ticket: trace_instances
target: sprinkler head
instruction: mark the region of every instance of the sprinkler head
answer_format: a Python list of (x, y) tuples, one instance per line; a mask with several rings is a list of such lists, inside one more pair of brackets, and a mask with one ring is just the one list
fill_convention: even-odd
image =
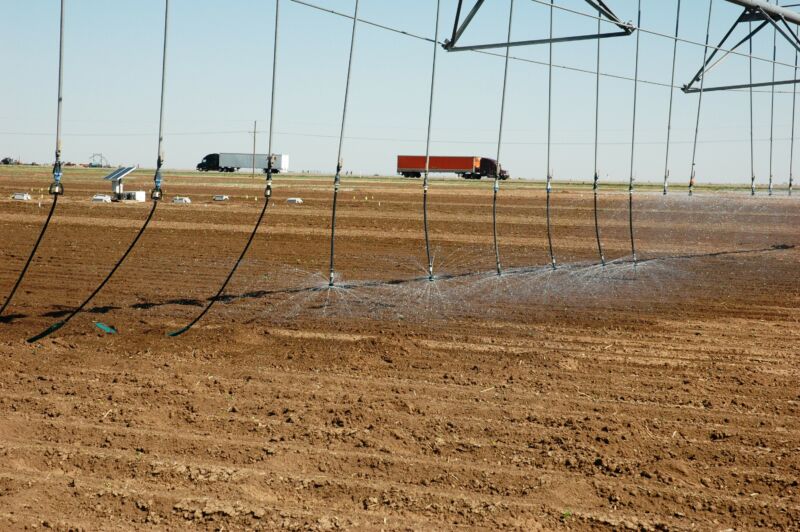
[(52, 195), (63, 195), (64, 191), (63, 186), (60, 182), (52, 182), (49, 188), (49, 194)]
[(151, 199), (154, 201), (160, 201), (163, 197), (163, 193), (161, 189), (160, 188), (156, 188), (151, 191)]

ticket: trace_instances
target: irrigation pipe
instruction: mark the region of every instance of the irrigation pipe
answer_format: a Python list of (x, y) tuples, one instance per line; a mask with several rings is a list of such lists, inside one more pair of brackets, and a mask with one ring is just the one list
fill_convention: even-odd
[[(669, 179), (669, 171), (670, 153), (674, 99), (674, 89), (670, 89), (666, 143), (665, 164), (663, 191), (663, 195), (668, 195)], [(681, 0), (677, 0), (677, 7), (675, 33), (675, 37), (673, 49), (671, 76), (671, 81), (670, 85), (674, 85), (676, 73), (677, 49), (680, 25)]]
[[(27, 340), (29, 344), (51, 335), (62, 328), (83, 310), (106, 285), (133, 250), (137, 244), (152, 220), (159, 202), (164, 195), (161, 188), (162, 180), (161, 170), (163, 166), (163, 140), (164, 110), (166, 79), (168, 32), (169, 22), (170, 0), (165, 0), (164, 32), (163, 37), (161, 87), (160, 109), (159, 116), (158, 151), (157, 164), (154, 179), (154, 188), (151, 194), (153, 204), (148, 216), (136, 236), (120, 259), (115, 264), (109, 273), (91, 294), (75, 309), (62, 320), (53, 324), (43, 331)], [(100, 328), (111, 333), (117, 332), (114, 328), (102, 323), (97, 323)]]
[(272, 194), (273, 165), (274, 161), (273, 152), (273, 139), (275, 108), (277, 62), (279, 30), (279, 18), (280, 0), (275, 0), (275, 15), (274, 32), (272, 78), (271, 87), (267, 161), (267, 171), (266, 185), (264, 193), (265, 201), (251, 233), (245, 245), (233, 266), (217, 292), (208, 302), (202, 311), (187, 325), (177, 330), (167, 333), (171, 337), (177, 337), (187, 332), (199, 322), (223, 296), (228, 285), (243, 261), (251, 246), (262, 223), (269, 205)]
[[(546, 225), (548, 245), (551, 266), (554, 271), (557, 267), (556, 260), (554, 253), (552, 234), (551, 208), (552, 182), (553, 178), (551, 164), (552, 128), (552, 86), (553, 74), (552, 70), (553, 54), (553, 44), (549, 43), (548, 91), (548, 105), (547, 128), (547, 151), (546, 162), (547, 166), (546, 189)], [(550, 0), (549, 35), (551, 40), (553, 37), (553, 27), (554, 17), (553, 0)]]
[[(632, 119), (632, 128), (629, 187), (629, 198), (628, 207), (631, 250), (633, 262), (635, 266), (637, 262), (636, 244), (635, 244), (633, 204), (634, 182), (635, 146), (636, 134), (637, 107), (638, 99), (638, 82), (634, 80), (633, 106)], [(636, 40), (635, 65), (635, 80), (638, 80), (639, 66), (640, 38), (640, 33), (637, 33)], [(638, 0), (638, 6), (637, 25), (641, 25), (641, 0)]]
[(352, 18), (352, 30), (346, 82), (342, 114), (341, 128), (339, 138), (336, 172), (334, 179), (334, 186), (332, 206), (331, 224), (330, 245), (329, 280), (328, 286), (333, 287), (335, 283), (335, 235), (337, 206), (338, 194), (340, 186), (342, 165), (342, 153), (346, 121), (348, 102), (354, 51), (356, 39), (356, 33), (358, 18), (359, 0), (356, 0), (355, 5), (354, 14)]
[[(698, 97), (698, 102), (696, 118), (691, 167), (689, 186), (689, 196), (692, 196), (694, 191), (696, 175), (696, 165), (697, 145), (704, 90), (703, 92), (705, 76), (703, 75), (700, 80), (700, 89)], [(706, 44), (708, 44), (710, 37), (710, 29), (712, 17), (713, 4), (713, 0), (709, 0), (708, 18), (706, 36)], [(703, 64), (705, 65), (707, 61), (708, 51), (708, 46), (704, 50)]]
[[(600, 101), (600, 79), (601, 43), (602, 39), (597, 38), (597, 57), (596, 62), (597, 68), (595, 102), (595, 120), (594, 143), (594, 165), (593, 190), (593, 208), (595, 231), (598, 253), (602, 265), (605, 266), (606, 262), (602, 244), (599, 220), (599, 208), (598, 204), (599, 198), (599, 170), (598, 161), (599, 151), (598, 147), (599, 143), (599, 123)], [(598, 35), (601, 31), (601, 25), (598, 20)]]
[[(497, 229), (497, 206), (498, 194), (500, 187), (500, 180), (501, 164), (500, 160), (504, 125), (505, 112), (509, 63), (509, 55), (510, 47), (506, 45), (506, 51), (502, 89), (499, 128), (498, 132), (497, 153), (493, 189), (493, 206), (492, 210), (493, 230), (493, 236), (496, 265), (496, 272), (498, 276), (502, 275), (502, 270)], [(514, 5), (514, 0), (510, 0), (510, 5), (508, 23), (508, 40), (510, 41), (513, 23)]]
[(430, 160), (430, 151), (432, 131), (432, 122), (434, 103), (436, 74), (437, 68), (438, 44), (438, 38), (441, 0), (437, 0), (437, 4), (435, 22), (435, 36), (433, 44), (433, 50), (430, 91), (428, 119), (426, 141), (426, 147), (425, 172), (423, 182), (423, 223), (426, 255), (427, 259), (427, 271), (429, 280), (434, 281), (434, 275), (433, 260), (431, 249), (429, 232), (428, 203)]
[(0, 309), (0, 317), (7, 310), (34, 259), (51, 221), (57, 205), (58, 197), (64, 193), (61, 182), (62, 176), (62, 163), (61, 159), (62, 141), (63, 78), (65, 0), (61, 0), (60, 6), (59, 39), (57, 114), (55, 160), (52, 171), (53, 179), (48, 192), (53, 197), (50, 210), (31, 251), (16, 281)]

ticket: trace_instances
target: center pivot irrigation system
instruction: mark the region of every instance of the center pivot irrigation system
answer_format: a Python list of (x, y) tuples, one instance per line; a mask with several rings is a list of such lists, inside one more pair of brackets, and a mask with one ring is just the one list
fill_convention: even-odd
[[(689, 193), (692, 194), (695, 182), (696, 149), (702, 103), (703, 92), (727, 91), (748, 89), (750, 93), (750, 115), (751, 195), (756, 194), (754, 165), (753, 110), (753, 88), (770, 87), (771, 91), (770, 145), (768, 194), (773, 195), (774, 117), (775, 86), (793, 84), (792, 129), (792, 141), (790, 160), (789, 195), (793, 186), (793, 158), (796, 99), (796, 86), (800, 81), (797, 77), (798, 55), (800, 51), (800, 39), (797, 34), (800, 23), (800, 14), (784, 7), (761, 0), (726, 0), (742, 7), (743, 11), (709, 54), (710, 27), (712, 18), (713, 0), (710, 0), (703, 64), (695, 75), (682, 89), (685, 94), (699, 93)], [(712, 86), (705, 86), (706, 75), (720, 63), (744, 44), (749, 44), (749, 82), (730, 85)], [(772, 26), (773, 32), (772, 81), (754, 83), (752, 76), (752, 38), (768, 26)], [(776, 81), (777, 49), (777, 37), (779, 33), (795, 50), (794, 79)], [(748, 34), (729, 49), (722, 49), (739, 26), (745, 24), (748, 28)]]
[[(512, 29), (515, 0), (511, 0), (508, 21), (508, 34), (506, 42), (459, 45), (462, 38), (480, 11), (486, 4), (485, 0), (476, 0), (462, 21), (465, 0), (458, 0), (451, 38), (443, 42), (443, 47), (450, 52), (477, 51), (505, 48), (505, 64), (498, 141), (497, 159), (499, 167), (508, 72), (509, 51), (513, 47), (548, 44), (548, 78), (546, 184), (546, 222), (548, 249), (552, 270), (558, 267), (553, 245), (552, 214), (553, 170), (551, 164), (552, 142), (553, 44), (597, 40), (597, 70), (595, 124), (595, 169), (593, 185), (595, 230), (599, 257), (602, 264), (606, 264), (600, 233), (598, 209), (599, 176), (597, 166), (599, 119), (599, 81), (600, 41), (607, 38), (626, 37), (635, 33), (635, 27), (622, 21), (603, 0), (583, 0), (597, 13), (598, 29), (597, 33), (555, 37), (553, 31), (555, 0), (540, 2), (549, 5), (549, 33), (547, 37), (512, 41)], [(633, 221), (633, 172), (635, 137), (636, 104), (638, 87), (639, 38), (637, 33), (636, 42), (636, 62), (634, 88), (633, 136), (631, 146), (631, 172), (629, 188), (630, 239), (633, 261), (637, 262)], [(493, 227), (497, 274), (502, 276), (497, 230), (497, 194), (499, 190), (499, 178), (495, 176), (493, 191)], [(602, 28), (602, 22), (612, 24), (613, 30), (604, 32)], [(641, 0), (639, 0), (637, 28), (641, 22)]]
[[(433, 44), (428, 108), (422, 214), (428, 281), (436, 280), (429, 230), (428, 203), (431, 135), (434, 112), (439, 46), (449, 52), (471, 52), (504, 58), (493, 193), (492, 218), (496, 275), (503, 275), (497, 227), (497, 210), (509, 65), (511, 60), (548, 67), (546, 179), (546, 223), (550, 268), (557, 269), (551, 218), (554, 173), (551, 163), (554, 68), (581, 72), (595, 77), (593, 210), (596, 242), (600, 264), (606, 265), (598, 213), (599, 176), (598, 153), (602, 77), (632, 81), (632, 113), (628, 191), (628, 220), (633, 265), (638, 262), (634, 226), (634, 188), (638, 91), (640, 83), (667, 87), (669, 91), (663, 194), (667, 194), (669, 186), (671, 132), (676, 88), (687, 94), (698, 94), (689, 188), (689, 196), (694, 192), (698, 138), (704, 92), (748, 90), (750, 95), (751, 194), (756, 194), (754, 163), (753, 110), (753, 89), (769, 88), (771, 95), (771, 117), (769, 195), (773, 194), (775, 87), (792, 84), (792, 128), (788, 194), (792, 195), (796, 98), (798, 58), (800, 51), (800, 13), (763, 0), (721, 0), (744, 9), (716, 46), (710, 45), (714, 0), (709, 0), (705, 43), (696, 42), (680, 37), (681, 10), (682, 0), (673, 0), (676, 8), (674, 36), (642, 28), (642, 0), (637, 0), (636, 24), (622, 21), (605, 0), (584, 0), (592, 12), (584, 12), (558, 5), (557, 0), (510, 0), (506, 42), (463, 44), (476, 17), (489, 4), (484, 0), (457, 0), (452, 33), (443, 43), (439, 41), (441, 0), (435, 0), (434, 37), (429, 38), (359, 18), (360, 0), (354, 0), (353, 15), (321, 7), (303, 0), (288, 0), (292, 3), (351, 20), (350, 42), (333, 188), (330, 234), (330, 255), (327, 289), (346, 289), (349, 285), (336, 285), (335, 253), (337, 204), (343, 167), (343, 151), (357, 32), (360, 23)], [(129, 246), (107, 275), (83, 302), (62, 319), (27, 341), (34, 342), (55, 333), (85, 309), (105, 286), (132, 252), (148, 227), (163, 196), (162, 185), (164, 118), (170, 0), (164, 0), (164, 23), (157, 160), (149, 214)], [(0, 318), (8, 308), (35, 257), (55, 212), (59, 197), (65, 192), (62, 183), (61, 138), (65, 0), (60, 1), (60, 20), (55, 159), (49, 191), (52, 201), (48, 215), (28, 258), (0, 310)], [(643, 33), (673, 40), (672, 75), (670, 84), (639, 79), (640, 38)], [(249, 250), (265, 217), (271, 199), (274, 158), (270, 158), (266, 174), (265, 201), (251, 233), (233, 266), (216, 293), (197, 316), (186, 325), (167, 334), (174, 337), (184, 334), (200, 321), (224, 295), (227, 287)], [(629, 77), (601, 72), (601, 43), (604, 39), (629, 37), (635, 34), (634, 76)], [(549, 8), (549, 32), (547, 36), (512, 40), (515, 1), (527, 1)], [(553, 47), (579, 41), (596, 41), (597, 58), (594, 71), (553, 63)], [(729, 55), (746, 57), (750, 63), (748, 82), (707, 87), (706, 76)], [(675, 85), (678, 42), (703, 47), (702, 67), (682, 88)], [(597, 20), (597, 33), (555, 37), (552, 30), (555, 10)], [(275, 0), (275, 9), (268, 145), (268, 153), (272, 154), (275, 110), (281, 0)], [(770, 59), (753, 56), (752, 38), (769, 26), (773, 29), (773, 53)], [(511, 47), (547, 45), (550, 53), (546, 62), (510, 55)], [(794, 65), (777, 62), (777, 38), (778, 34), (795, 49)], [(753, 60), (765, 61), (772, 64), (772, 81), (753, 82)], [(776, 80), (775, 69), (779, 65), (794, 68), (794, 79)], [(730, 48), (723, 48), (737, 29), (745, 24), (748, 32)], [(117, 332), (113, 327), (96, 321), (99, 329), (112, 334)], [(747, 43), (748, 53), (739, 51)]]

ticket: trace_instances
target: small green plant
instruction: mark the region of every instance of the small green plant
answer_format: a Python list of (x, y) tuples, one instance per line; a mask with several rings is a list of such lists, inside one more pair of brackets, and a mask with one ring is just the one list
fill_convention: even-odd
[(561, 521), (565, 523), (570, 519), (573, 517), (573, 513), (569, 510), (564, 510), (561, 514)]

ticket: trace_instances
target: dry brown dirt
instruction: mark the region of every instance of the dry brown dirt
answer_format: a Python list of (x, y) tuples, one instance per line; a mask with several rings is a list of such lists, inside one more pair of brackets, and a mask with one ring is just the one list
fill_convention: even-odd
[[(560, 269), (549, 270), (542, 187), (505, 183), (500, 193), (498, 229), (505, 275), (494, 275), (490, 183), (435, 181), (431, 193), (431, 233), (439, 280), (426, 281), (419, 181), (347, 179), (343, 185), (337, 248), (338, 288), (326, 289), (331, 179), (277, 177), (274, 206), (227, 295), (193, 331), (177, 339), (164, 335), (189, 321), (219, 286), (257, 217), (262, 184), (243, 176), (167, 175), (167, 192), (192, 195), (194, 205), (161, 205), (141, 244), (86, 313), (51, 337), (29, 346), (24, 339), (47, 326), (87, 296), (128, 244), (147, 213), (148, 205), (90, 205), (88, 197), (106, 188), (96, 173), (67, 170), (65, 195), (33, 266), (0, 327), (0, 529), (330, 529), (707, 530), (800, 529), (800, 327), (800, 199), (705, 192), (693, 198), (644, 192), (635, 196), (639, 265), (631, 263), (625, 192), (603, 191), (599, 211), (608, 266), (598, 266), (590, 191), (561, 187), (554, 195), (554, 246)], [(0, 293), (10, 289), (46, 214), (49, 198), (37, 199), (49, 180), (45, 171), (0, 172)], [(34, 201), (24, 204), (6, 199), (16, 190), (34, 190)], [(106, 336), (92, 322), (113, 324), (120, 334)], [(230, 204), (212, 204), (213, 193), (229, 193)], [(304, 206), (286, 205), (288, 196), (303, 196)], [(127, 187), (148, 186), (144, 172)]]

